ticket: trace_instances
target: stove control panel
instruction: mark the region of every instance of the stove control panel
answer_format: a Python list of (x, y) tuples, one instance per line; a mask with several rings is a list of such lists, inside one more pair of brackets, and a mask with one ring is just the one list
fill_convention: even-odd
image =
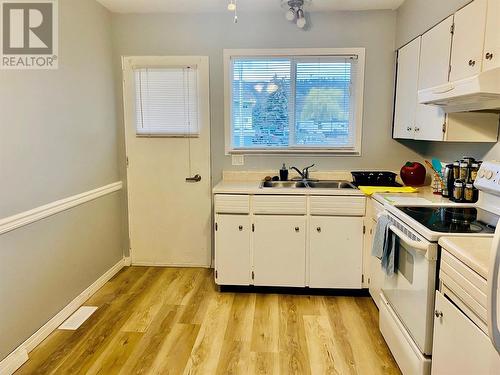
[(484, 161), (481, 166), (478, 172), (477, 177), (474, 183), (475, 187), (480, 190), (491, 194), (500, 195), (500, 161)]

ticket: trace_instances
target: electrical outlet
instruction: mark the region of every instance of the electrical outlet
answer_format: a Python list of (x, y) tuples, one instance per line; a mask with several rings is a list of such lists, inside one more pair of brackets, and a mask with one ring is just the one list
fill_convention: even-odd
[(236, 155), (232, 155), (232, 165), (235, 166), (243, 166), (244, 164), (244, 155), (238, 155), (234, 154)]

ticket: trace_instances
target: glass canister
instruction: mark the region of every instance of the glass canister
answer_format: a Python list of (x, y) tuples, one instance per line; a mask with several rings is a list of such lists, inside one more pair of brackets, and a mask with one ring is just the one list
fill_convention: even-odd
[(453, 196), (453, 200), (458, 202), (462, 201), (464, 193), (464, 183), (463, 181), (459, 179), (454, 182)]
[(471, 203), (474, 201), (474, 187), (472, 183), (467, 183), (466, 185), (465, 183), (464, 194), (463, 192), (464, 199), (466, 202)]
[(475, 162), (471, 164), (470, 173), (470, 174), (469, 178), (471, 182), (474, 182), (477, 177), (477, 175), (479, 168), (479, 163)]
[(467, 181), (469, 177), (469, 164), (467, 161), (463, 160), (459, 162), (459, 179), (465, 181)]
[(454, 180), (459, 179), (460, 175), (460, 163), (459, 161), (455, 161), (453, 164), (453, 178), (456, 179)]

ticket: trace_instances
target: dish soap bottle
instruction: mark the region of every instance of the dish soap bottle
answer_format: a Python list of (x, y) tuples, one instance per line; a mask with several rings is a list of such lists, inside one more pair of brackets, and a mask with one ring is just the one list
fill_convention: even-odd
[(280, 176), (280, 180), (283, 181), (287, 181), (288, 179), (288, 169), (286, 167), (285, 163), (283, 163), (282, 167), (279, 172)]

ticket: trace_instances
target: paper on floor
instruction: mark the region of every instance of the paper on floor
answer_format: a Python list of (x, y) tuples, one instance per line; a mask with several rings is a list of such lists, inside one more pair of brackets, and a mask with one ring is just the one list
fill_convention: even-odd
[(75, 330), (79, 328), (99, 307), (93, 306), (82, 306), (69, 317), (65, 322), (60, 325), (58, 329), (65, 330)]

